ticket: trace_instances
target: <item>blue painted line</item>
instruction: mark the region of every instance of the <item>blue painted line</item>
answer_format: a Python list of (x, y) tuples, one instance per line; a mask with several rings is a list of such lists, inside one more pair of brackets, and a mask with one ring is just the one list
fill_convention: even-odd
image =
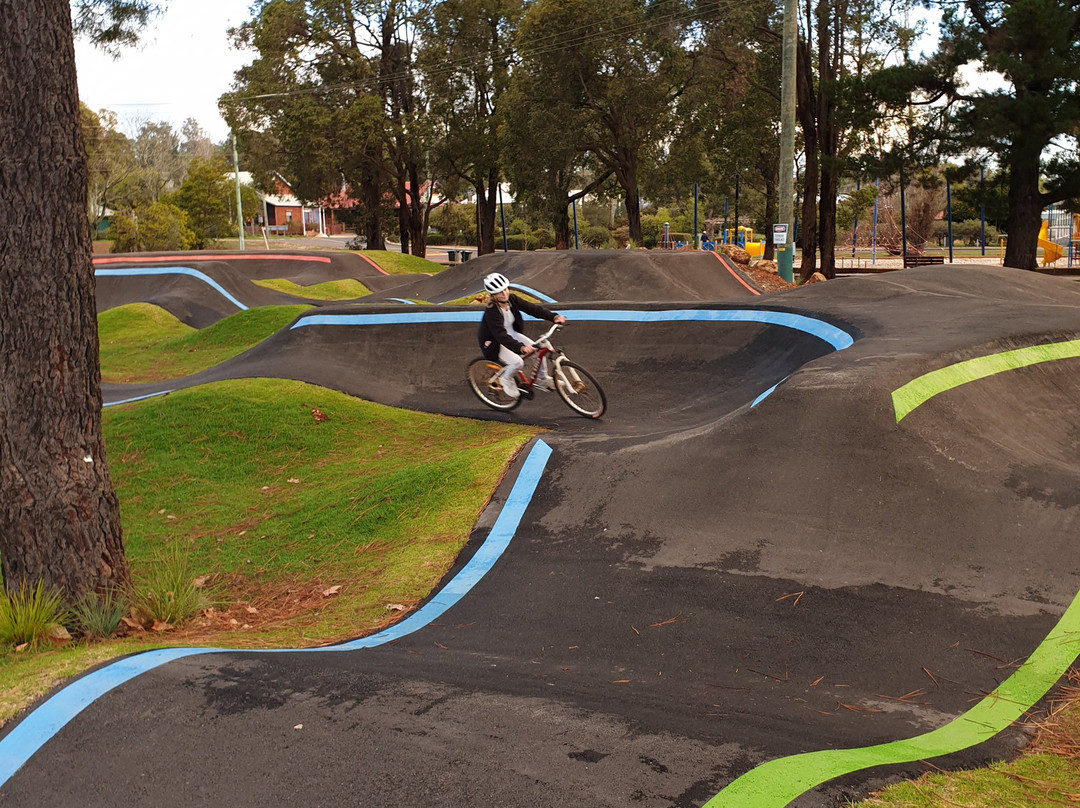
[(102, 407), (115, 406), (140, 401), (155, 397), (163, 396), (173, 392), (173, 389), (151, 393), (122, 400), (113, 402), (107, 402), (103, 403)]
[(179, 266), (169, 267), (131, 268), (95, 269), (95, 277), (137, 276), (156, 275), (187, 275), (208, 284), (241, 310), (247, 310), (248, 308), (222, 287), (213, 279), (204, 273), (191, 267)]
[[(836, 351), (851, 347), (854, 341), (851, 335), (836, 326), (804, 315), (766, 310), (744, 309), (692, 309), (688, 310), (637, 311), (629, 310), (563, 310), (559, 312), (571, 320), (595, 322), (753, 322), (790, 328), (819, 338), (831, 345)], [(426, 310), (422, 312), (375, 313), (369, 314), (318, 314), (300, 317), (290, 328), (294, 329), (314, 325), (325, 325), (329, 326), (477, 322), (476, 312)]]
[(387, 300), (392, 301), (410, 305), (417, 305), (417, 301), (406, 299), (393, 297)]
[(779, 387), (780, 382), (778, 382), (756, 397), (750, 406), (751, 409), (755, 407)]
[[(523, 463), (515, 483), (486, 540), (454, 578), (420, 609), (398, 623), (375, 634), (333, 646), (299, 649), (271, 649), (243, 652), (254, 653), (341, 652), (373, 647), (395, 641), (431, 623), (457, 603), (488, 573), (509, 545), (531, 500), (552, 452), (551, 448), (541, 440), (537, 440)], [(206, 648), (169, 648), (145, 652), (115, 661), (80, 678), (59, 691), (28, 715), (0, 741), (0, 786), (7, 782), (40, 748), (81, 711), (110, 690), (166, 663), (194, 655), (225, 653), (236, 649)]]
[(543, 302), (550, 303), (558, 302), (556, 300), (535, 289), (521, 284), (511, 283), (509, 288), (518, 290), (530, 295)]

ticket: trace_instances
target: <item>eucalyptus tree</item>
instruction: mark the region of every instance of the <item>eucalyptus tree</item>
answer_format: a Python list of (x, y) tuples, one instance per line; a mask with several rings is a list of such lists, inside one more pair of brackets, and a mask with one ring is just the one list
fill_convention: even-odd
[[(1080, 156), (1075, 145), (1080, 126), (1080, 4), (1075, 0), (967, 0), (963, 4), (927, 0), (928, 5), (942, 10), (941, 37), (937, 51), (929, 57), (891, 69), (883, 79), (899, 97), (898, 87), (910, 93), (903, 101), (934, 105), (929, 127), (941, 153), (972, 156), (1000, 171), (1008, 181), (1007, 241), (1004, 265), (1024, 269), (1035, 269), (1042, 208), (1080, 196)], [(976, 82), (965, 81), (965, 73), (973, 64), (981, 74)]]
[[(109, 472), (101, 430), (101, 395), (92, 248), (86, 208), (89, 175), (81, 130), (73, 38), (72, 4), (67, 0), (26, 0), (6, 4), (0, 19), (0, 233), (0, 561), (6, 590), (42, 583), (74, 601), (89, 592), (126, 585), (129, 575), (123, 544), (118, 502)], [(102, 44), (130, 41), (155, 10), (153, 3), (81, 0), (74, 5), (81, 29)]]
[[(518, 202), (525, 202), (551, 223), (556, 249), (567, 250), (571, 242), (570, 204), (604, 183), (611, 175), (610, 169), (596, 173), (587, 153), (580, 148), (579, 130), (587, 125), (584, 112), (565, 98), (560, 98), (555, 87), (548, 92), (538, 75), (527, 69), (527, 57), (512, 76), (500, 116), (502, 120), (499, 141), (507, 175)], [(535, 100), (546, 95), (544, 104)]]
[(422, 38), (417, 60), (429, 100), (433, 158), (446, 180), (444, 191), (455, 190), (454, 177), (471, 187), (476, 196), (477, 238), (478, 255), (493, 252), (495, 248), (495, 226), (498, 189), (503, 172), (498, 140), (499, 111), (509, 80), (509, 70), (512, 59), (512, 41), (521, 12), (521, 0), (447, 0), (433, 4), (430, 15), (421, 25)]
[(740, 213), (750, 214), (754, 223), (772, 223), (776, 214), (779, 150), (780, 20), (774, 3), (758, 0), (734, 6), (702, 4), (694, 31), (696, 75), (678, 100), (670, 136), (662, 141), (663, 157), (656, 171), (647, 178), (646, 190), (654, 198), (674, 198), (687, 195), (694, 183), (699, 184), (709, 216), (718, 214), (722, 198), (733, 195), (738, 181), (741, 199)]
[(801, 9), (801, 34), (797, 49), (797, 113), (803, 140), (804, 160), (802, 214), (800, 218), (801, 274), (805, 280), (817, 270), (817, 254), (821, 256), (820, 270), (828, 279), (835, 276), (836, 218), (839, 180), (852, 163), (872, 152), (882, 106), (871, 90), (873, 78), (897, 52), (908, 46), (916, 32), (904, 24), (912, 0), (806, 0)]
[(674, 103), (692, 76), (693, 61), (688, 55), (685, 41), (691, 16), (682, 0), (662, 0), (652, 3), (618, 0), (603, 5), (587, 0), (537, 0), (527, 7), (515, 44), (520, 64), (515, 70), (528, 70), (532, 76), (531, 86), (538, 89), (527, 101), (534, 104), (568, 107), (585, 114), (575, 116), (573, 134), (579, 150), (616, 179), (625, 197), (630, 239), (641, 242), (639, 185), (642, 165), (657, 160), (659, 142), (669, 134), (675, 113)]
[(123, 187), (135, 175), (137, 168), (131, 142), (119, 129), (116, 114), (106, 110), (96, 113), (83, 104), (80, 115), (80, 125), (88, 159), (88, 210), (92, 231), (103, 220), (109, 210), (120, 207), (124, 202)]
[(254, 61), (237, 72), (232, 91), (220, 99), (227, 121), (242, 133), (247, 158), (266, 169), (278, 161), (297, 196), (310, 201), (341, 193), (345, 185), (357, 194), (364, 211), (364, 228), (370, 248), (382, 248), (383, 193), (388, 191), (396, 198), (402, 250), (424, 255), (426, 210), (420, 191), (426, 177), (424, 145), (427, 138), (424, 99), (415, 77), (415, 37), (422, 6), (409, 0), (268, 0), (255, 7), (254, 18), (231, 32), (237, 45), (257, 52)]

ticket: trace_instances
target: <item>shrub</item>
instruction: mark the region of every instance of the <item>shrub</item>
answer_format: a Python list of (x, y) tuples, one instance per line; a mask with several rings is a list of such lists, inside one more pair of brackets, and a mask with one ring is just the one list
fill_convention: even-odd
[(189, 250), (196, 244), (196, 236), (189, 226), (187, 213), (174, 205), (161, 202), (155, 202), (132, 211), (120, 212), (111, 217), (107, 237), (113, 240), (112, 252), (164, 251)]
[(136, 588), (133, 606), (137, 616), (144, 624), (156, 621), (176, 626), (211, 604), (206, 592), (199, 587), (192, 572), (189, 560), (178, 548), (174, 547), (169, 551), (161, 553), (149, 567), (149, 573)]
[(608, 228), (604, 226), (590, 225), (583, 229), (580, 234), (583, 246), (599, 249), (606, 248), (611, 246), (611, 233)]
[(536, 241), (531, 235), (521, 234), (511, 234), (507, 236), (507, 245), (508, 249), (517, 250), (532, 250), (536, 249)]
[(535, 240), (535, 249), (549, 249), (554, 247), (555, 239), (553, 230), (549, 228), (538, 228), (532, 233)]
[(16, 592), (0, 594), (0, 646), (8, 648), (27, 644), (35, 648), (49, 633), (66, 618), (67, 612), (62, 595), (39, 581), (32, 589), (24, 580)]
[(90, 637), (108, 637), (114, 633), (127, 611), (127, 600), (122, 593), (111, 589), (101, 593), (93, 593), (86, 596), (72, 606), (71, 611), (77, 629), (84, 635)]

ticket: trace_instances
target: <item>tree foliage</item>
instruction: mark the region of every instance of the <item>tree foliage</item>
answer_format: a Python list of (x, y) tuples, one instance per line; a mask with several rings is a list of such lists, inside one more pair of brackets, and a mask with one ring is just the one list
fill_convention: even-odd
[[(1004, 261), (1007, 266), (1033, 270), (1036, 264), (1037, 238), (1043, 207), (1080, 195), (1080, 163), (1074, 143), (1061, 142), (1080, 131), (1080, 6), (1073, 0), (971, 0), (961, 5), (929, 0), (942, 11), (941, 38), (937, 51), (927, 59), (893, 68), (886, 77), (917, 101), (940, 104), (918, 134), (939, 152), (994, 160), (1008, 178), (1008, 240)], [(990, 85), (971, 86), (964, 80), (962, 70), (973, 64), (998, 81)]]

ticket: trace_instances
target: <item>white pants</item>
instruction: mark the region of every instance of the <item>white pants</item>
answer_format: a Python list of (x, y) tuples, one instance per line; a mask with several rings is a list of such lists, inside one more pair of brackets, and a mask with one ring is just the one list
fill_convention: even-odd
[[(501, 375), (505, 378), (512, 378), (514, 374), (523, 369), (525, 364), (525, 358), (515, 353), (505, 346), (500, 345), (499, 354), (499, 359), (504, 363), (505, 367)], [(515, 334), (514, 336), (518, 341), (528, 345), (535, 345), (534, 341), (527, 337)], [(545, 357), (544, 364), (539, 373), (538, 379), (543, 379), (547, 377), (547, 361)]]

